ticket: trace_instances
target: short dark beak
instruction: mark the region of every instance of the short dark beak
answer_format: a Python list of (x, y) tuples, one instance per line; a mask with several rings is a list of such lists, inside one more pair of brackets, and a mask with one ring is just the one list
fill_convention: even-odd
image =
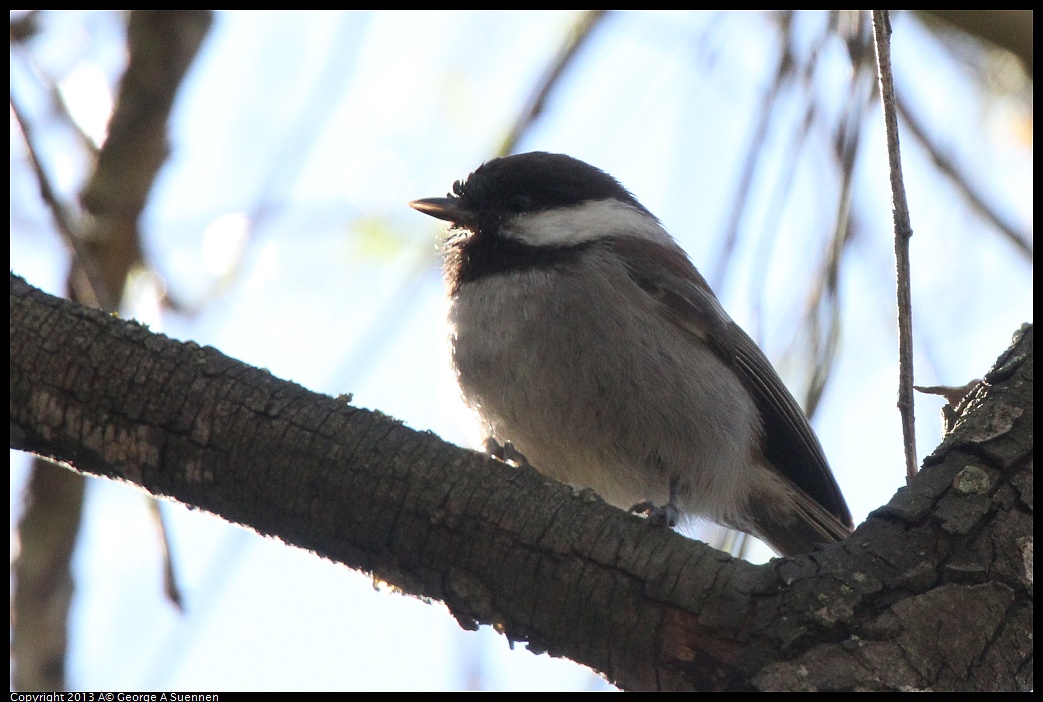
[(464, 207), (460, 198), (446, 197), (448, 198), (429, 198), (421, 199), (410, 202), (409, 206), (418, 211), (433, 217), (458, 225), (466, 226), (474, 221), (474, 214)]

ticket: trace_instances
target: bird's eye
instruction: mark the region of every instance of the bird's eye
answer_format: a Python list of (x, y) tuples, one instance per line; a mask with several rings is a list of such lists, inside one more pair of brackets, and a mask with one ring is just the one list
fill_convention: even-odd
[(463, 186), (462, 181), (458, 180), (453, 183), (452, 190), (454, 195), (461, 196), (463, 193)]
[(532, 205), (532, 198), (528, 195), (524, 193), (518, 193), (513, 195), (512, 195), (509, 201), (509, 206), (513, 211), (522, 212), (529, 210)]

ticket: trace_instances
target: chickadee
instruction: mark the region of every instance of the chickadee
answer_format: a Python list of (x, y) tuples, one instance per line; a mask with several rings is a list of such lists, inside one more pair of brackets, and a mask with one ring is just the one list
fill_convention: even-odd
[(761, 350), (728, 316), (702, 276), (658, 220), (611, 175), (567, 155), (534, 152), (493, 159), (456, 184), (447, 197), (415, 200), (409, 206), (453, 225), (444, 249), (444, 272), (448, 289), (453, 363), (465, 401), (482, 422), (490, 447), (512, 446), (545, 476), (593, 490), (613, 505), (647, 514), (651, 522), (672, 527), (683, 513), (757, 535), (783, 556), (806, 553), (816, 545), (844, 539), (852, 529), (852, 518), (809, 422)]

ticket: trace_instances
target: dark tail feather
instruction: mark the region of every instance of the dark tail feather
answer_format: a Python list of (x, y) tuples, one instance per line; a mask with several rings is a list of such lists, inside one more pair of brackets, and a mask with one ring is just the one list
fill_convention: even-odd
[(818, 545), (832, 543), (845, 539), (853, 529), (801, 491), (797, 489), (789, 505), (774, 505), (765, 501), (756, 501), (751, 505), (750, 512), (752, 519), (751, 531), (782, 556), (793, 556), (810, 552)]

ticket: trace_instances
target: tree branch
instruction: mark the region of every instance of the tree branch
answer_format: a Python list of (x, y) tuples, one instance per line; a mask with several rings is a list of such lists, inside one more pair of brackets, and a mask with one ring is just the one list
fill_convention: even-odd
[(899, 336), (899, 383), (897, 404), (900, 414), (905, 450), (907, 475), (909, 480), (916, 474), (917, 466), (915, 434), (913, 351), (909, 240), (913, 234), (902, 172), (896, 102), (890, 56), (891, 25), (887, 10), (872, 10), (880, 90), (886, 134), (892, 200), (897, 276), (897, 317)]
[(151, 492), (190, 504), (378, 577), (410, 594), (442, 600), (465, 629), (491, 623), (511, 639), (589, 665), (623, 688), (675, 690), (772, 689), (1025, 689), (1032, 686), (1032, 592), (1026, 560), (1032, 532), (1031, 328), (1026, 331), (968, 403), (969, 410), (917, 478), (845, 541), (806, 556), (754, 566), (608, 506), (588, 491), (575, 492), (528, 469), (511, 468), (375, 413), (306, 390), (196, 344), (176, 342), (140, 326), (45, 294), (11, 277), (11, 446), (59, 460), (81, 471), (134, 483)]

